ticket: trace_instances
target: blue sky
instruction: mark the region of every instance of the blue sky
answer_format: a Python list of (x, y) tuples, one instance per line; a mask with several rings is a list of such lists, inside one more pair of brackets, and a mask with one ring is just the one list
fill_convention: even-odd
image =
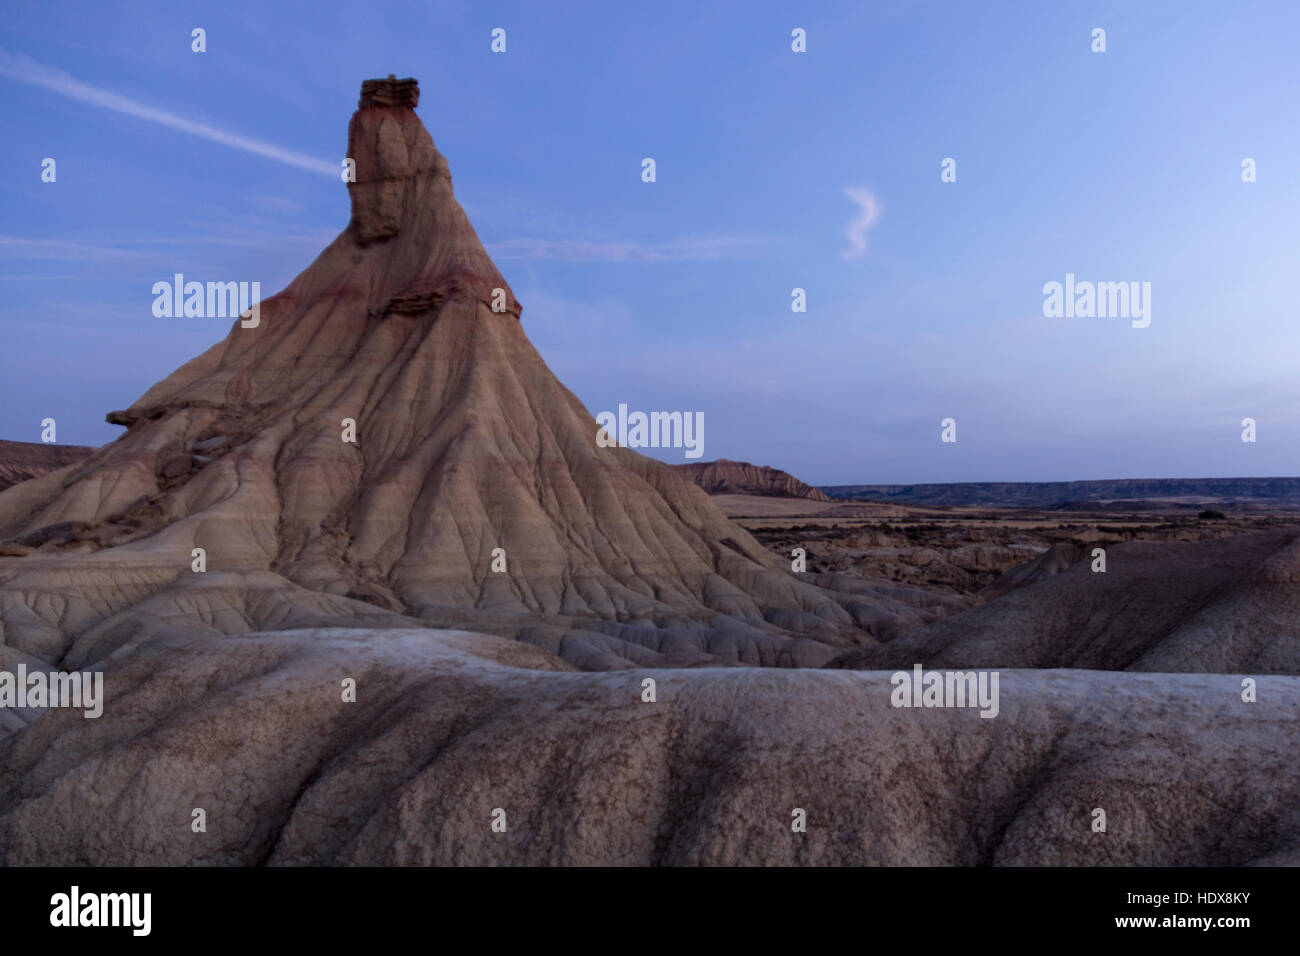
[[(814, 484), (1300, 474), (1300, 335), (1296, 297), (1300, 235), (1300, 73), (1293, 50), (1300, 9), (1289, 3), (1007, 3), (309, 4), (219, 3), (8, 4), (0, 31), (0, 438), (39, 441), (41, 419), (56, 418), (60, 443), (102, 444), (121, 432), (102, 419), (229, 331), (228, 319), (155, 319), (151, 285), (179, 271), (194, 279), (259, 280), (267, 297), (304, 268), (348, 221), (347, 192), (336, 174), (361, 79), (393, 73), (420, 79), (422, 119), (451, 165), (457, 195), (524, 306), (523, 324), (545, 360), (589, 408), (703, 411), (705, 454), (779, 466)], [(1070, 272), (1085, 280), (1151, 282), (1151, 327), (1135, 330), (1126, 318), (1044, 318), (1042, 286)], [(859, 254), (847, 234), (866, 190), (878, 210)], [(956, 418), (958, 442), (940, 442), (942, 418)], [(1240, 441), (1242, 418), (1257, 419), (1257, 443)], [(807, 53), (790, 51), (792, 28), (807, 30)], [(792, 288), (807, 290), (807, 313), (790, 311)], [(191, 52), (192, 28), (207, 30), (207, 53)], [(1258, 182), (1241, 182), (1242, 158), (1256, 159)], [(42, 158), (56, 158), (57, 182), (41, 182)], [(641, 182), (641, 159), (656, 159), (657, 182)], [(1106, 53), (1090, 51), (1092, 28), (1106, 29)], [(943, 158), (956, 159), (957, 182), (940, 182)], [(507, 52), (489, 50), (494, 27), (506, 29)]]

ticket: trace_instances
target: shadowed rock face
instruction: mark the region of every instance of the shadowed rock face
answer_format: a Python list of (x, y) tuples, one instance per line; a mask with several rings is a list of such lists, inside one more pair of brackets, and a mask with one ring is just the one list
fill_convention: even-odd
[[(482, 635), (427, 631), (329, 630), (202, 638), (171, 646), (151, 644), (110, 665), (104, 681), (111, 704), (98, 721), (57, 710), (0, 743), (0, 864), (563, 864), (1220, 865), (1300, 862), (1300, 678), (1262, 677), (1257, 704), (1242, 703), (1236, 677), (1072, 671), (1003, 672), (999, 715), (989, 720), (968, 709), (894, 709), (889, 674), (753, 668), (585, 673), (558, 671), (556, 659), (525, 645)], [(357, 679), (357, 703), (340, 703), (340, 681)], [(640, 699), (645, 676), (658, 678), (655, 704)], [(190, 831), (195, 806), (206, 811), (207, 833)], [(792, 832), (793, 809), (807, 811), (807, 833)], [(1106, 810), (1106, 834), (1091, 831), (1096, 807)], [(490, 829), (497, 808), (505, 810), (506, 832)]]
[(710, 494), (740, 494), (805, 498), (817, 501), (831, 501), (822, 492), (808, 485), (786, 472), (767, 466), (756, 466), (746, 462), (735, 462), (724, 458), (713, 462), (691, 463), (675, 466)]
[(1290, 527), (1206, 541), (1160, 543), (1132, 541), (1106, 549), (1106, 572), (1095, 573), (1090, 550), (1058, 548), (996, 582), (989, 595), (998, 599), (910, 632), (890, 642), (849, 651), (830, 666), (865, 669), (908, 667), (919, 660), (936, 667), (1077, 667), (1135, 671), (1300, 674), (1300, 529)]
[[(350, 226), (282, 292), (262, 303), (256, 328), (236, 323), (226, 339), (158, 383), (128, 409), (109, 415), (128, 432), (81, 463), (0, 494), (0, 541), (28, 541), (38, 553), (0, 560), (0, 606), (6, 642), (29, 652), (62, 656), (73, 644), (107, 654), (127, 633), (184, 633), (192, 618), (226, 633), (278, 627), (301, 616), (259, 617), (237, 594), (282, 582), (278, 608), (329, 605), (337, 623), (383, 616), (391, 626), (425, 622), (525, 637), (595, 669), (643, 663), (818, 664), (872, 637), (859, 626), (893, 607), (813, 588), (721, 514), (707, 496), (676, 470), (627, 449), (597, 447), (595, 419), (547, 368), (522, 331), (519, 305), (454, 198), (448, 166), (413, 110), (413, 81), (390, 80), (370, 89), (349, 125), (349, 154), (356, 166)], [(207, 575), (190, 571), (195, 548), (206, 551)], [(356, 442), (344, 442), (345, 419), (355, 422)], [(505, 573), (493, 571), (496, 549), (504, 549)]]
[(0, 490), (30, 479), (43, 475), (89, 456), (96, 449), (89, 447), (39, 443), (14, 442), (0, 440)]

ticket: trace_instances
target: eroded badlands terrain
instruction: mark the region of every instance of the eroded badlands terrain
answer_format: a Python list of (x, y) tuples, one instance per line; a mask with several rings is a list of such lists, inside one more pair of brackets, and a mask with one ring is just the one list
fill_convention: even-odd
[[(357, 172), (348, 227), (260, 315), (108, 417), (124, 434), (93, 451), (1, 446), (0, 599), (0, 864), (1162, 864), (1300, 863), (1300, 528), (1285, 505), (1206, 507), (1207, 500), (1134, 504), (1123, 487), (1072, 505), (883, 493), (836, 501), (784, 472), (729, 462), (686, 471), (598, 441), (595, 418), (553, 375), (524, 333), (523, 311), (453, 196), (449, 166), (416, 114), (418, 86), (395, 78), (367, 81), (347, 135)], [(997, 707), (897, 705), (895, 676), (916, 666), (997, 672)], [(35, 671), (103, 675), (103, 714), (4, 699), (6, 675)]]

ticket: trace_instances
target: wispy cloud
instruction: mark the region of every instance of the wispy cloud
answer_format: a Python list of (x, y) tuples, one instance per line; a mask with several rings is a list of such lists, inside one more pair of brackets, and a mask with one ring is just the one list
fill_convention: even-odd
[(659, 243), (590, 241), (586, 240), (520, 238), (487, 243), (486, 248), (493, 257), (502, 260), (553, 260), (569, 262), (599, 261), (604, 262), (639, 262), (704, 261), (747, 257), (772, 242), (765, 237), (719, 236), (675, 239)]
[(226, 246), (248, 249), (274, 248), (289, 244), (302, 244), (321, 249), (338, 237), (340, 229), (326, 229), (289, 233), (279, 233), (266, 230), (243, 229), (230, 231), (227, 235), (202, 234), (186, 236), (171, 236), (122, 238), (115, 240), (118, 244), (128, 246), (150, 246), (205, 245)]
[[(211, 246), (225, 246), (244, 249), (274, 248), (288, 244), (299, 244), (320, 248), (335, 238), (338, 231), (322, 231), (282, 234), (262, 232), (251, 232), (221, 236), (208, 233), (189, 236), (165, 236), (141, 238), (116, 238), (110, 242), (77, 240), (32, 238), (20, 236), (0, 235), (0, 259), (43, 259), (73, 261), (110, 261), (155, 259), (160, 253), (147, 247), (162, 246), (166, 249), (188, 245)], [(131, 246), (146, 247), (138, 250)]]
[(294, 200), (283, 197), (258, 194), (247, 197), (249, 204), (260, 207), (274, 213), (289, 216), (296, 215), (302, 211), (302, 204)]
[(180, 116), (81, 81), (58, 69), (41, 64), (21, 54), (12, 54), (0, 48), (0, 75), (49, 90), (98, 107), (118, 112), (272, 160), (325, 175), (339, 176), (339, 167), (328, 162)]
[(45, 259), (69, 261), (118, 261), (145, 258), (145, 253), (97, 243), (66, 240), (39, 239), (0, 235), (0, 259)]
[(850, 223), (844, 233), (850, 244), (848, 249), (844, 250), (842, 254), (846, 259), (855, 259), (865, 254), (867, 247), (867, 234), (879, 218), (881, 210), (878, 199), (870, 190), (862, 186), (849, 186), (844, 189), (844, 194), (860, 207), (858, 213)]

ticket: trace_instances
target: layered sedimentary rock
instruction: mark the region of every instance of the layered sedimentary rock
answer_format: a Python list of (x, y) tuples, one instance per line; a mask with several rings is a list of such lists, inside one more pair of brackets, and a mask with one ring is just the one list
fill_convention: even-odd
[(1293, 526), (1198, 542), (1131, 541), (1105, 548), (1105, 571), (1088, 548), (1057, 547), (990, 587), (987, 603), (912, 631), (892, 641), (846, 652), (832, 666), (866, 669), (906, 667), (917, 661), (948, 667), (1074, 667), (1155, 672), (1209, 672), (1231, 674), (1300, 674), (1300, 530)]
[(712, 462), (692, 463), (675, 466), (703, 489), (711, 494), (738, 494), (805, 498), (817, 501), (832, 501), (826, 495), (784, 471), (767, 466), (756, 466), (749, 463), (721, 459)]
[[(368, 81), (350, 125), (348, 154), (355, 162), (351, 223), (314, 263), (218, 344), (151, 388), (129, 408), (108, 415), (128, 432), (75, 466), (0, 493), (0, 540), (37, 549), (24, 558), (0, 558), (0, 614), (4, 642), (34, 653), (62, 655), (76, 643), (106, 653), (127, 635), (186, 633), (194, 621), (230, 633), (300, 621), (302, 607), (346, 619), (470, 627), (528, 639), (592, 668), (644, 663), (818, 664), (872, 637), (869, 622), (908, 608), (813, 588), (731, 522), (681, 472), (627, 449), (598, 447), (593, 416), (551, 373), (520, 326), (521, 307), (453, 196), (448, 166), (412, 108), (419, 96), (412, 80)], [(236, 598), (242, 582), (259, 594), (279, 582), (279, 598), (255, 606)], [(196, 548), (203, 551), (206, 573), (192, 571)]]
[(0, 490), (30, 479), (43, 475), (85, 458), (96, 450), (92, 447), (62, 445), (51, 443), (35, 443), (4, 441), (0, 439)]
[[(1260, 677), (1257, 703), (1243, 703), (1238, 679), (1225, 675), (1143, 675), (1085, 670), (1002, 672), (998, 717), (985, 720), (974, 709), (895, 709), (889, 673), (744, 668), (574, 673), (533, 647), (482, 635), (428, 631), (330, 630), (202, 638), (177, 646), (146, 646), (107, 666), (109, 706), (98, 721), (58, 710), (0, 744), (0, 864), (536, 864), (1232, 865), (1300, 862), (1300, 678)], [(344, 678), (356, 679), (356, 703), (340, 699)], [(653, 704), (642, 699), (647, 677), (658, 680)], [(205, 833), (192, 829), (195, 808), (204, 810)], [(1105, 812), (1106, 832), (1092, 829), (1098, 807)], [(804, 810), (805, 833), (792, 825)]]
[[(1054, 547), (985, 595), (991, 603), (921, 627), (971, 600), (828, 570), (798, 575), (735, 524), (682, 472), (625, 449), (599, 447), (595, 419), (551, 374), (522, 331), (520, 306), (454, 199), (446, 164), (417, 118), (414, 80), (368, 80), (350, 130), (352, 221), (315, 263), (225, 339), (110, 417), (126, 434), (88, 457), (0, 492), (0, 672), (54, 668), (103, 674), (103, 715), (89, 720), (79, 708), (0, 707), (0, 865), (47, 864), (1300, 864), (1300, 677), (1295, 654), (1300, 568), (1294, 528), (1184, 545), (1131, 542), (1109, 548), (1107, 573), (1092, 574), (1086, 548)], [(897, 707), (890, 671), (922, 663), (1001, 668), (996, 717), (968, 707)], [(681, 664), (817, 665), (831, 661), (885, 672)], [(1244, 698), (1240, 669), (1256, 675), (1255, 696)], [(766, 474), (763, 487), (798, 488)]]

